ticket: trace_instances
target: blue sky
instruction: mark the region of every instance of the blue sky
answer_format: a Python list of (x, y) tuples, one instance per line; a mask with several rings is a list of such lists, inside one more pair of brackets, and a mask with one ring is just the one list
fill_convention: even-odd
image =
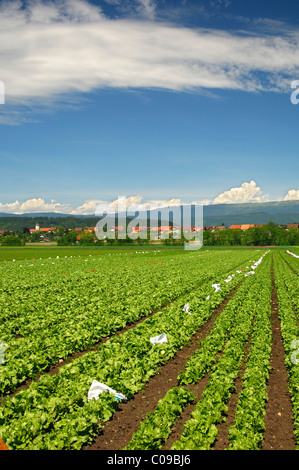
[(291, 0), (278, 1), (208, 0), (154, 0), (50, 1), (18, 2), (0, 2), (0, 78), (5, 86), (5, 103), (0, 105), (0, 161), (1, 167), (0, 212), (19, 213), (47, 211), (93, 214), (99, 201), (114, 201), (121, 195), (141, 203), (150, 201), (195, 202), (207, 204), (237, 202), (258, 202), (299, 198), (298, 175), (298, 145), (299, 107), (291, 103), (291, 82), (299, 79), (299, 4)]

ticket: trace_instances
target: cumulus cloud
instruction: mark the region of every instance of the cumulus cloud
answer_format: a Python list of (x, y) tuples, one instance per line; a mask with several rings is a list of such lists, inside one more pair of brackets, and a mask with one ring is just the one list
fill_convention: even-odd
[[(229, 89), (253, 91), (289, 89), (289, 76), (295, 76), (299, 66), (299, 36), (294, 33), (279, 35), (258, 35), (207, 29), (193, 29), (150, 19), (131, 18), (111, 19), (105, 16), (100, 8), (83, 0), (72, 0), (45, 2), (38, 0), (25, 2), (14, 0), (0, 3), (0, 39), (1, 79), (6, 85), (6, 103), (25, 103), (55, 101), (68, 94), (76, 92), (83, 93), (106, 87), (155, 88), (173, 90), (215, 89)], [(143, 11), (147, 18), (154, 18), (155, 2), (148, 0), (139, 0), (136, 5)]]
[(118, 196), (118, 198), (111, 201), (97, 200), (90, 200), (86, 201), (81, 205), (69, 212), (74, 215), (100, 215), (104, 213), (113, 213), (117, 212), (128, 211), (129, 213), (166, 208), (172, 208), (187, 205), (207, 205), (212, 202), (210, 200), (194, 201), (187, 203), (180, 198), (160, 199), (152, 199), (145, 201), (142, 196), (138, 195), (132, 196)]
[(135, 196), (120, 196), (116, 199), (110, 202), (105, 201), (101, 201), (96, 207), (95, 215), (100, 215), (104, 213), (104, 212), (109, 213), (122, 212), (127, 211), (132, 214), (137, 211), (142, 212), (146, 212), (144, 211), (171, 207), (180, 206), (184, 204), (180, 199), (176, 198), (172, 198), (168, 200), (154, 200), (144, 201), (140, 195)]
[(257, 202), (261, 202), (265, 200), (265, 198), (262, 194), (261, 188), (257, 186), (256, 182), (252, 181), (248, 182), (244, 182), (240, 187), (234, 187), (228, 190), (221, 193), (214, 199), (213, 204), (227, 204), (240, 203)]
[(19, 211), (21, 203), (18, 201), (14, 201), (16, 202), (8, 203), (0, 203), (0, 212), (9, 213), (19, 214)]
[(71, 214), (75, 215), (80, 214), (84, 215), (93, 214), (112, 213), (124, 211), (145, 211), (150, 208), (154, 207), (158, 207), (160, 205), (166, 205), (174, 200), (166, 201), (152, 201), (144, 202), (142, 196), (138, 195), (136, 196), (120, 196), (116, 199), (111, 201), (97, 200), (90, 200), (86, 201), (80, 206), (71, 211)]
[(99, 200), (87, 200), (81, 205), (76, 208), (71, 210), (70, 213), (72, 215), (90, 215), (95, 214), (96, 208), (101, 204), (105, 204), (105, 201)]
[(31, 212), (31, 213), (38, 212), (52, 212), (67, 213), (71, 210), (71, 206), (54, 201), (56, 200), (51, 200), (48, 204), (43, 198), (39, 197), (37, 198), (32, 198), (27, 200), (23, 202), (16, 201), (11, 203), (0, 203), (0, 212), (20, 214)]
[[(69, 204), (62, 203), (58, 202), (53, 199), (47, 202), (41, 197), (31, 198), (21, 202), (17, 200), (13, 202), (5, 203), (0, 203), (0, 212), (16, 214), (21, 214), (43, 212), (53, 212), (74, 215), (85, 215), (96, 216), (101, 215), (105, 212), (113, 214), (126, 210), (131, 213), (166, 208), (174, 208), (180, 206), (198, 205), (203, 206), (213, 204), (226, 204), (256, 202), (264, 202), (268, 200), (254, 181), (245, 182), (239, 187), (234, 187), (220, 194), (212, 200), (202, 200), (187, 202), (179, 198), (144, 200), (142, 196), (138, 195), (128, 196), (121, 196), (111, 201), (100, 200), (98, 199), (87, 200), (77, 207), (73, 207)], [(290, 189), (284, 198), (277, 199), (279, 200), (299, 200), (299, 190)]]
[(286, 195), (285, 194), (284, 200), (286, 201), (299, 200), (299, 190), (291, 189), (291, 191), (290, 189)]
[(0, 212), (17, 214), (21, 214), (43, 212), (50, 212), (63, 213), (73, 215), (89, 215), (93, 216), (102, 212), (100, 211), (114, 213), (123, 209), (131, 212), (136, 211), (145, 211), (151, 209), (156, 209), (164, 207), (170, 207), (179, 206), (184, 204), (181, 199), (155, 200), (144, 201), (140, 195), (135, 196), (119, 196), (118, 198), (111, 201), (97, 200), (99, 199), (88, 200), (75, 208), (68, 204), (60, 203), (52, 199), (50, 202), (46, 202), (42, 197), (31, 198), (21, 202), (17, 200), (13, 202), (5, 203), (0, 203)]

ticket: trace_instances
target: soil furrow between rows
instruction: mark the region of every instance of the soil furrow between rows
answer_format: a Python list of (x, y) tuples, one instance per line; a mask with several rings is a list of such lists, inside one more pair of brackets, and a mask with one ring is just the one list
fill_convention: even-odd
[(275, 287), (274, 273), (272, 269), (272, 348), (271, 367), (268, 384), (268, 400), (266, 408), (264, 440), (262, 446), (262, 450), (295, 450), (294, 429), (291, 400), (291, 396), (288, 390), (289, 386), (287, 369), (286, 369), (284, 357), (285, 353), (283, 344), (278, 311), (279, 313), (277, 294)]

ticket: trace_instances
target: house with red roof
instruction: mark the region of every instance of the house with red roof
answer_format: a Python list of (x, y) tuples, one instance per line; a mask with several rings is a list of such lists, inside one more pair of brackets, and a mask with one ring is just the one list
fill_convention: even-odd
[(51, 232), (55, 232), (56, 231), (56, 227), (42, 228), (41, 229), (38, 223), (37, 223), (35, 227), (35, 229), (29, 229), (30, 231), (30, 233), (34, 233), (38, 231), (43, 232), (47, 232), (47, 233)]

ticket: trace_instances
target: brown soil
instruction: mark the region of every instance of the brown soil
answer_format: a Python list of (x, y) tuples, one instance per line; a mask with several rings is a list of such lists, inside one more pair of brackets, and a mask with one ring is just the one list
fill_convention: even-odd
[(294, 431), (292, 410), (291, 403), (291, 397), (288, 388), (288, 379), (287, 372), (284, 360), (284, 351), (278, 314), (278, 307), (277, 294), (275, 288), (273, 270), (272, 272), (272, 284), (273, 288), (272, 293), (272, 349), (271, 368), (268, 384), (268, 400), (266, 409), (265, 422), (266, 427), (264, 435), (264, 441), (262, 446), (262, 450), (295, 450)]

